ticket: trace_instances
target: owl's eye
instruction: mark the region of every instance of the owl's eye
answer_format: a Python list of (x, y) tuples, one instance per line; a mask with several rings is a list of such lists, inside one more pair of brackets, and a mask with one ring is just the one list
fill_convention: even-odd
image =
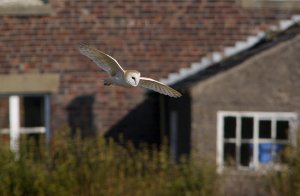
[(135, 77), (130, 77), (134, 80), (135, 80)]

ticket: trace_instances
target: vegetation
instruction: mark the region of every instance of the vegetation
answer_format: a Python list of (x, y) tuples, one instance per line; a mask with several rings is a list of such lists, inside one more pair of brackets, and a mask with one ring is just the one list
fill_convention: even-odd
[(300, 196), (300, 152), (299, 139), (297, 147), (291, 147), (284, 153), (287, 158), (285, 167), (275, 172), (271, 172), (267, 177), (267, 185), (266, 187), (269, 194), (269, 195), (274, 196), (288, 195), (289, 196)]
[[(186, 158), (182, 157), (180, 161), (176, 163), (170, 159), (167, 145), (162, 145), (159, 149), (154, 146), (150, 148), (145, 146), (138, 149), (134, 148), (130, 143), (126, 145), (119, 145), (112, 141), (108, 141), (101, 137), (94, 139), (87, 139), (71, 138), (65, 133), (56, 136), (50, 146), (42, 145), (37, 150), (36, 143), (22, 142), (18, 157), (9, 150), (9, 146), (1, 145), (0, 150), (0, 195), (123, 195), (188, 195), (250, 195), (253, 191), (259, 195), (268, 195), (273, 196), (288, 195), (295, 196), (300, 195), (300, 152), (298, 148), (288, 150), (286, 157), (287, 166), (277, 171), (273, 170), (268, 174), (256, 176), (245, 184), (243, 179), (233, 178), (216, 174), (214, 164), (201, 162), (201, 166)], [(232, 181), (229, 190), (224, 190), (224, 184), (228, 184), (228, 179)], [(251, 188), (249, 182), (253, 184), (260, 189)]]
[(205, 164), (197, 165), (186, 158), (182, 158), (178, 164), (170, 161), (168, 149), (166, 145), (162, 145), (159, 150), (155, 147), (143, 147), (137, 150), (130, 144), (123, 146), (117, 144), (112, 141), (107, 141), (103, 138), (81, 140), (77, 138), (71, 139), (65, 134), (60, 134), (54, 140), (49, 149), (44, 145), (40, 146), (39, 152), (30, 144), (22, 141), (18, 158), (11, 152), (8, 147), (1, 147), (0, 152), (0, 195), (217, 195), (215, 187), (217, 187), (217, 178), (213, 164)]

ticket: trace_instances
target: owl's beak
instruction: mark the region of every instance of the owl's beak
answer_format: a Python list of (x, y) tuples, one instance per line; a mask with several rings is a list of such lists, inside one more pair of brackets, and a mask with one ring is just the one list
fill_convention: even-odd
[(133, 77), (132, 78), (134, 81), (134, 86), (138, 86), (139, 80), (137, 78)]

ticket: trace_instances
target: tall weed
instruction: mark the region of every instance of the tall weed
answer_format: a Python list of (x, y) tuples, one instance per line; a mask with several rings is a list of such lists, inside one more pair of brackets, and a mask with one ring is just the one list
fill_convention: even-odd
[(17, 157), (6, 147), (0, 147), (0, 195), (146, 195), (217, 195), (217, 179), (214, 164), (204, 163), (200, 165), (184, 157), (177, 163), (170, 160), (169, 153), (167, 145), (148, 147), (135, 148), (129, 143), (122, 145), (117, 144), (111, 140), (107, 141), (101, 136), (95, 139), (83, 139), (75, 138), (71, 139), (66, 133), (62, 134), (57, 134), (50, 146), (41, 145), (38, 151), (33, 143), (21, 142), (19, 156)]

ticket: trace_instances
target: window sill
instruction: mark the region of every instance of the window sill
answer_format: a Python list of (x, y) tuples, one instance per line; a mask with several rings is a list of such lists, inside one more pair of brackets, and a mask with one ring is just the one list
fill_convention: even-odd
[(27, 16), (46, 15), (51, 15), (52, 11), (51, 6), (48, 4), (44, 4), (46, 5), (28, 6), (1, 6), (0, 9), (0, 15), (4, 15), (23, 16)]
[[(20, 129), (20, 133), (23, 134), (42, 134), (46, 133), (46, 128), (44, 127), (21, 127)], [(8, 134), (10, 133), (10, 129), (8, 128), (3, 128), (5, 129), (0, 129), (0, 134)]]
[(229, 175), (229, 176), (232, 175), (232, 176), (236, 175), (243, 176), (241, 175), (250, 176), (261, 176), (269, 174), (269, 172), (282, 171), (286, 171), (288, 168), (287, 164), (283, 163), (272, 163), (274, 164), (262, 165), (258, 168), (242, 167), (238, 168), (232, 167), (224, 167), (221, 172), (220, 170), (218, 173), (220, 174)]
[(285, 1), (281, 0), (241, 0), (241, 5), (246, 8), (275, 8), (283, 10), (286, 9), (290, 9), (288, 10), (300, 8), (300, 1), (298, 0), (289, 0)]

